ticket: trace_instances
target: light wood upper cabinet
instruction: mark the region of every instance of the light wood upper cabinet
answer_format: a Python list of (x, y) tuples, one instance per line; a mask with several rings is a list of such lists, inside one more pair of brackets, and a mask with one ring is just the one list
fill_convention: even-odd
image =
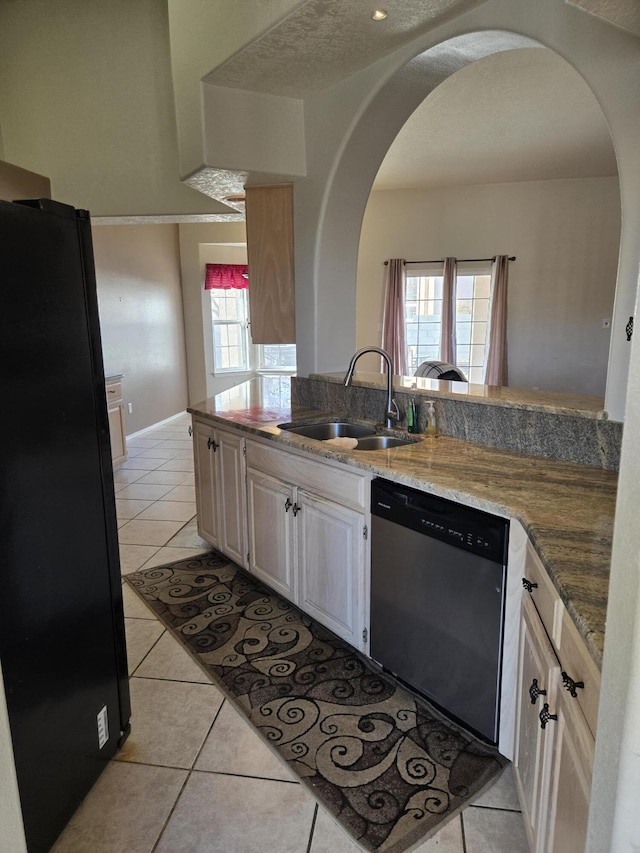
[(23, 199), (50, 198), (51, 194), (50, 182), (48, 178), (4, 161), (0, 161), (0, 199), (11, 201)]
[(276, 344), (295, 343), (295, 324), (292, 185), (256, 187), (246, 188), (246, 212), (247, 250), (249, 277), (249, 297), (251, 321), (250, 331), (253, 344)]

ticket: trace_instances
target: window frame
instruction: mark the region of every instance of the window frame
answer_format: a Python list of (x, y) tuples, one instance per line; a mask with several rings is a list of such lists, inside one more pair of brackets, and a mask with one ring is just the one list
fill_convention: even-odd
[[(293, 346), (295, 351), (295, 344), (269, 345), (253, 344), (250, 335), (250, 307), (248, 295), (248, 289), (232, 289), (214, 288), (204, 292), (209, 294), (209, 315), (211, 323), (210, 337), (212, 376), (221, 376), (237, 374), (284, 375), (294, 375), (297, 370), (297, 365), (287, 365), (280, 367), (271, 367), (265, 364), (264, 346)], [(242, 334), (244, 361), (242, 366), (222, 367), (217, 364), (216, 327), (242, 325)], [(217, 322), (214, 317), (213, 308), (213, 300), (221, 295), (225, 295), (233, 292), (236, 296), (244, 293), (243, 306), (245, 317), (243, 321), (237, 320)]]
[[(469, 383), (482, 384), (486, 363), (490, 316), (492, 261), (482, 262), (458, 261), (456, 271), (456, 309), (454, 313), (454, 322), (456, 326), (456, 364), (465, 374)], [(468, 362), (460, 358), (460, 348), (464, 346), (458, 339), (457, 331), (461, 324), (458, 319), (460, 312), (457, 303), (469, 300), (458, 298), (458, 280), (464, 277), (474, 277), (474, 294), (470, 299), (475, 303), (472, 307), (472, 319), (470, 323), (470, 338), (468, 346), (469, 357)], [(440, 347), (442, 307), (442, 284), (440, 284), (440, 298), (416, 300), (419, 302), (440, 301), (439, 323), (422, 323), (425, 329), (430, 325), (438, 325), (437, 343), (423, 345), (437, 347), (437, 355), (433, 357), (419, 355), (421, 324), (417, 323), (418, 328), (415, 360), (416, 364), (410, 366), (410, 358), (409, 327), (411, 322), (407, 317), (407, 303), (415, 301), (406, 299), (408, 287), (405, 285), (404, 304), (404, 320), (407, 369), (411, 375), (424, 360), (442, 360)], [(441, 262), (436, 262), (417, 266), (406, 271), (406, 285), (410, 278), (430, 278), (443, 282), (443, 266)], [(489, 297), (475, 297), (476, 284), (475, 277), (489, 276)], [(483, 366), (473, 365), (472, 347), (483, 347)], [(473, 320), (476, 306), (483, 300), (486, 304), (486, 319)], [(484, 339), (482, 343), (474, 339), (475, 335), (474, 325), (485, 323)], [(482, 378), (476, 378), (479, 370)]]
[[(251, 343), (249, 335), (249, 309), (247, 293), (247, 289), (233, 289), (213, 288), (208, 290), (211, 321), (211, 338), (213, 375), (223, 375), (245, 373), (251, 372)], [(224, 367), (218, 364), (216, 355), (218, 350), (216, 346), (216, 327), (229, 327), (236, 326), (241, 327), (241, 344), (243, 355), (243, 366)], [(232, 292), (236, 299), (242, 294), (244, 320), (231, 320), (216, 321), (213, 309), (213, 299), (222, 297), (227, 298)]]

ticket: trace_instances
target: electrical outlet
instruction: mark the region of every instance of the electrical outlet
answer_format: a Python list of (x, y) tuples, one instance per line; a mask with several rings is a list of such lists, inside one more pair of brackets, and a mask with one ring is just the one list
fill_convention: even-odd
[(127, 405), (127, 409), (129, 414), (132, 414), (133, 410), (132, 402), (131, 404), (130, 401)]
[(105, 705), (100, 711), (97, 716), (97, 728), (99, 749), (102, 749), (109, 739), (108, 717), (107, 706)]
[(610, 328), (611, 322), (612, 321), (608, 318), (604, 318), (602, 321), (602, 328), (606, 329)]

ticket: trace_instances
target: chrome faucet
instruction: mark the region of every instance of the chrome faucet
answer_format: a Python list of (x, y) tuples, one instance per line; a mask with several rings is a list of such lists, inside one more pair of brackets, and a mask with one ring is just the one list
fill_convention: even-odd
[(367, 353), (377, 353), (385, 360), (387, 367), (387, 399), (385, 417), (385, 427), (391, 427), (401, 419), (401, 415), (397, 403), (392, 397), (393, 390), (392, 386), (394, 370), (392, 360), (389, 354), (384, 350), (375, 346), (368, 346), (360, 349), (352, 356), (344, 381), (345, 387), (351, 386), (356, 362), (363, 355)]

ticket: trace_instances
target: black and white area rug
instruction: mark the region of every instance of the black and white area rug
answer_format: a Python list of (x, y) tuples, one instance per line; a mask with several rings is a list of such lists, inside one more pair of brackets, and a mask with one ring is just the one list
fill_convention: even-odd
[(362, 655), (216, 551), (127, 575), (125, 579), (228, 697), (315, 796), (365, 850), (398, 853), (429, 837), (495, 780), (507, 762), (498, 752), (444, 719), (436, 710), (381, 672)]

